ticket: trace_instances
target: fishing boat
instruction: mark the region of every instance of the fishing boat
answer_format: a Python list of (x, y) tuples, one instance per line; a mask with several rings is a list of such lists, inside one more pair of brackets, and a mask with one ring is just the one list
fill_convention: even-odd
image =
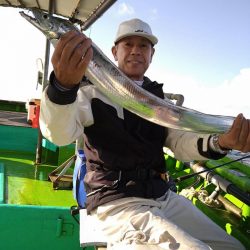
[[(75, 151), (75, 145), (71, 144), (63, 147), (59, 147), (43, 138), (42, 149), (41, 162), (37, 164), (37, 147), (39, 136), (39, 129), (28, 122), (28, 113), (24, 103), (11, 101), (0, 100), (0, 134), (1, 138), (0, 147), (0, 229), (1, 246), (6, 250), (19, 248), (26, 249), (81, 249), (79, 239), (79, 226), (71, 212), (71, 207), (77, 205), (72, 194), (72, 182), (62, 179), (73, 174), (73, 164), (57, 183), (50, 181), (51, 174), (73, 156)], [(169, 150), (165, 150), (166, 167), (177, 184), (177, 191), (193, 201), (196, 206), (230, 234), (237, 238), (249, 249), (250, 243), (249, 231), (250, 219), (250, 166), (240, 161), (230, 163), (233, 159), (226, 157), (220, 160), (194, 163), (186, 163), (176, 160)], [(93, 245), (84, 249), (94, 249)], [(214, 166), (218, 168), (211, 171)], [(204, 171), (196, 175), (193, 174)], [(190, 174), (194, 175), (187, 178)]]
[[(92, 249), (105, 247), (105, 242), (100, 243), (100, 239), (94, 235), (95, 242), (91, 239), (88, 244), (81, 244), (79, 236), (79, 215), (75, 214), (73, 208), (77, 205), (72, 193), (75, 144), (60, 147), (42, 137), (38, 124), (39, 112), (39, 99), (28, 103), (4, 100), (0, 100), (0, 225), (0, 231), (1, 249), (11, 250), (18, 249), (33, 250), (48, 249)], [(235, 157), (228, 155), (220, 160), (212, 160), (201, 162), (181, 162), (175, 159), (174, 155), (168, 149), (164, 149), (166, 167), (171, 177), (176, 184), (176, 191), (191, 200), (201, 211), (207, 215), (228, 233), (240, 240), (246, 249), (250, 249), (250, 166), (245, 162), (238, 160), (246, 155), (239, 155)], [(71, 3), (64, 1), (9, 1), (0, 0), (0, 6), (5, 6), (23, 8), (37, 8), (79, 21), (83, 29), (86, 29), (110, 7), (115, 1), (103, 1), (99, 0), (85, 1), (75, 1), (78, 3)], [(45, 56), (45, 69), (48, 65), (48, 52)], [(46, 69), (43, 78), (47, 80)], [(47, 85), (44, 79), (43, 86)]]

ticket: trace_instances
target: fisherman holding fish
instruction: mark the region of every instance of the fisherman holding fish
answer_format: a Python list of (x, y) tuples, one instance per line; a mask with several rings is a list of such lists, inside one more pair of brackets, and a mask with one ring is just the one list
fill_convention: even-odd
[[(101, 227), (108, 243), (108, 249), (206, 249), (223, 250), (244, 249), (240, 242), (228, 234), (208, 218), (187, 199), (172, 191), (171, 182), (167, 181), (163, 149), (164, 145), (173, 151), (177, 159), (183, 161), (217, 159), (224, 157), (230, 149), (234, 149), (246, 152), (250, 152), (250, 121), (240, 113), (235, 119), (229, 131), (222, 134), (203, 134), (167, 128), (144, 119), (114, 103), (108, 98), (87, 78), (85, 73), (93, 56), (92, 41), (83, 34), (75, 31), (69, 31), (60, 38), (53, 53), (52, 62), (54, 70), (51, 74), (49, 86), (44, 91), (41, 103), (40, 127), (44, 136), (57, 145), (67, 145), (77, 140), (84, 142), (77, 145), (83, 147), (86, 157), (87, 172), (84, 179), (87, 196), (86, 207), (95, 224)], [(139, 86), (156, 96), (164, 99), (163, 85), (151, 80), (144, 75), (151, 63), (158, 40), (148, 24), (139, 19), (131, 19), (120, 24), (112, 48), (112, 52), (119, 69)]]

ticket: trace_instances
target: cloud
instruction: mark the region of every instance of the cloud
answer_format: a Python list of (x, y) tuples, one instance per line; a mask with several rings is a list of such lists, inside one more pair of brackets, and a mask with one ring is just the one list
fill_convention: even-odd
[(225, 80), (223, 84), (220, 86), (221, 90), (224, 90), (224, 94), (228, 98), (224, 99), (225, 104), (224, 104), (228, 109), (235, 110), (244, 114), (249, 118), (250, 118), (250, 111), (249, 92), (248, 92), (250, 81), (250, 68), (245, 68), (240, 70), (239, 74), (237, 75), (233, 78), (229, 80)]
[(124, 3), (120, 3), (118, 7), (118, 13), (120, 16), (129, 15), (133, 15), (135, 12), (133, 7), (123, 2)]
[(149, 10), (149, 12), (150, 20), (154, 20), (158, 19), (159, 15), (158, 14), (158, 10), (155, 8), (153, 8)]
[(167, 71), (162, 69), (157, 69), (149, 70), (148, 75), (152, 80), (156, 80), (164, 83), (164, 92), (172, 93), (176, 93), (183, 94), (185, 97), (184, 106), (189, 108), (194, 109), (207, 114), (224, 115), (235, 116), (240, 113), (243, 113), (249, 120), (250, 116), (250, 107), (248, 87), (250, 83), (250, 68), (245, 68), (240, 70), (239, 74), (232, 78), (233, 79), (226, 80), (217, 86), (205, 85), (196, 80), (194, 76), (188, 75), (180, 75), (176, 73)]

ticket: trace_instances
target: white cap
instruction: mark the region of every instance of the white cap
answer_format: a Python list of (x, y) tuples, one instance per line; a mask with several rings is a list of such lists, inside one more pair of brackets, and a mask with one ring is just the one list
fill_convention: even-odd
[(114, 42), (116, 43), (117, 42), (123, 38), (131, 36), (139, 36), (147, 38), (153, 45), (157, 44), (158, 40), (156, 36), (153, 35), (150, 27), (148, 24), (139, 19), (130, 19), (132, 20), (125, 21), (120, 24), (117, 32), (116, 37)]

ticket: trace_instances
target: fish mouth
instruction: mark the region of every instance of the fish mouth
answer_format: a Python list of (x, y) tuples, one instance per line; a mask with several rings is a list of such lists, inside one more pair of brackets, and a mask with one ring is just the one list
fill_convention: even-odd
[(23, 11), (21, 11), (19, 12), (22, 17), (23, 17), (28, 21), (32, 23), (37, 23), (38, 25), (38, 20), (34, 17), (31, 16), (27, 14)]
[(23, 11), (21, 11), (19, 12), (22, 17), (23, 17), (29, 22), (37, 28), (42, 32), (46, 32), (46, 26), (45, 28), (42, 22), (42, 20), (39, 20), (43, 17), (45, 19), (49, 18), (47, 13), (42, 13), (42, 16), (40, 13), (36, 13), (39, 12), (35, 10), (31, 10), (31, 12), (33, 16), (27, 14)]

